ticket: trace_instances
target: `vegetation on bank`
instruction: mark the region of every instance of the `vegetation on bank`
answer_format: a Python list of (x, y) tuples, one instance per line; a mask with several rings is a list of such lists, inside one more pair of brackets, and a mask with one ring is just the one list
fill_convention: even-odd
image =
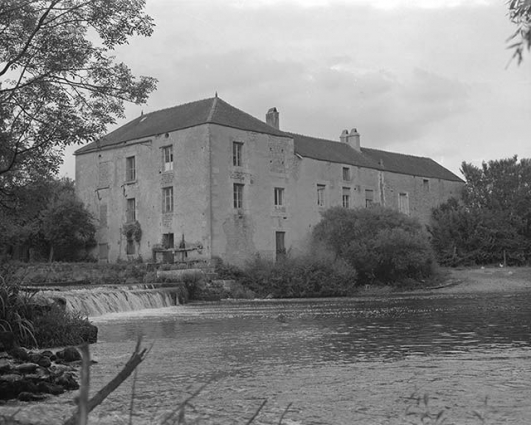
[(515, 156), (511, 158), (485, 162), (479, 167), (464, 162), (461, 169), (466, 181), (462, 196), (458, 199), (452, 198), (434, 210), (429, 229), (432, 244), (437, 254), (437, 258), (440, 264), (446, 266), (490, 265), (497, 264), (519, 266), (528, 264), (531, 259), (531, 159), (520, 159)]
[(7, 265), (0, 269), (0, 331), (12, 334), (15, 345), (33, 348), (46, 348), (81, 344), (85, 342), (96, 342), (97, 328), (89, 322), (87, 318), (83, 317), (76, 313), (66, 311), (63, 307), (52, 301), (41, 298), (30, 292), (21, 290), (21, 280)]

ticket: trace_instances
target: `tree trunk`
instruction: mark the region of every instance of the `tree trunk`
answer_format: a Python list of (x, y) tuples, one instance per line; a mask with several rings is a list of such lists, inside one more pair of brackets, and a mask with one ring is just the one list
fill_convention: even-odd
[(53, 261), (54, 251), (53, 245), (50, 246), (49, 259), (50, 264)]

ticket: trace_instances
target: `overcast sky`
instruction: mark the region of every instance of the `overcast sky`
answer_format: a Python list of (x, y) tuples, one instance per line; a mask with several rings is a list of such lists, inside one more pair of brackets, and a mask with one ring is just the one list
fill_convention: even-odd
[[(129, 105), (121, 125), (144, 113), (214, 96), (215, 92), (228, 103), (264, 121), (267, 109), (274, 106), (279, 110), (281, 130), (336, 140), (344, 129), (358, 128), (363, 146), (432, 158), (458, 175), (462, 161), (475, 163), (512, 156), (531, 157), (531, 52), (527, 53), (521, 66), (514, 62), (506, 40), (516, 28), (508, 19), (505, 0), (147, 0), (147, 12), (155, 19), (156, 29), (150, 38), (136, 38), (116, 52), (117, 60), (127, 63), (136, 75), (148, 75), (159, 79), (158, 87), (145, 106)], [(74, 147), (66, 152), (62, 173), (74, 178)]]

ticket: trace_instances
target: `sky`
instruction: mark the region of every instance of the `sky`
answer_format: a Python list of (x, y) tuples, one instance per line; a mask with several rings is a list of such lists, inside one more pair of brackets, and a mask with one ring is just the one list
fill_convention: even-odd
[[(148, 75), (158, 79), (158, 86), (145, 105), (126, 105), (126, 115), (110, 131), (143, 114), (217, 95), (228, 103), (262, 120), (269, 108), (276, 107), (280, 114), (280, 130), (338, 141), (342, 130), (356, 128), (361, 135), (361, 146), (431, 158), (458, 175), (463, 161), (479, 165), (484, 161), (510, 157), (531, 158), (531, 52), (527, 52), (521, 65), (512, 59), (507, 40), (517, 27), (509, 21), (506, 2), (502, 0), (147, 0), (146, 11), (154, 19), (156, 27), (151, 37), (136, 37), (115, 52), (116, 60), (128, 64), (135, 75)], [(74, 178), (75, 162), (72, 152), (80, 146), (66, 149), (61, 174)]]

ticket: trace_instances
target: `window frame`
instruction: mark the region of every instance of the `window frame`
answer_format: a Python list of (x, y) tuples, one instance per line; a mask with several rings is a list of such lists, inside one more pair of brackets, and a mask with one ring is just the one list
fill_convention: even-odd
[(163, 187), (162, 190), (162, 213), (165, 214), (170, 214), (174, 212), (174, 193), (173, 186), (169, 186), (167, 187)]
[(343, 187), (342, 190), (342, 204), (343, 208), (350, 208), (350, 204), (351, 192), (350, 188), (346, 187)]
[(173, 149), (173, 145), (168, 145), (161, 148), (162, 152), (163, 172), (169, 172), (173, 171), (174, 163)]
[(325, 207), (326, 201), (325, 202), (325, 197), (326, 185), (322, 184), (317, 184), (317, 203), (318, 207)]
[(132, 223), (136, 221), (136, 208), (137, 210), (136, 198), (127, 198), (126, 203), (126, 223)]
[(133, 154), (133, 156), (126, 157), (125, 181), (128, 182), (132, 182), (136, 181), (137, 176), (136, 169), (136, 158)]
[(285, 188), (279, 187), (275, 187), (274, 190), (274, 206), (278, 208), (283, 207), (284, 205), (284, 198)]
[(239, 141), (233, 141), (232, 144), (232, 162), (233, 166), (238, 167), (242, 167), (243, 165), (243, 147), (244, 143)]
[(347, 181), (350, 182), (351, 180), (351, 171), (350, 167), (343, 167), (342, 170), (342, 175), (343, 181)]
[(373, 205), (374, 205), (374, 190), (372, 189), (365, 189), (365, 205), (367, 209)]
[(245, 185), (241, 183), (233, 183), (233, 208), (236, 209), (242, 209), (243, 207), (243, 197), (244, 187)]

